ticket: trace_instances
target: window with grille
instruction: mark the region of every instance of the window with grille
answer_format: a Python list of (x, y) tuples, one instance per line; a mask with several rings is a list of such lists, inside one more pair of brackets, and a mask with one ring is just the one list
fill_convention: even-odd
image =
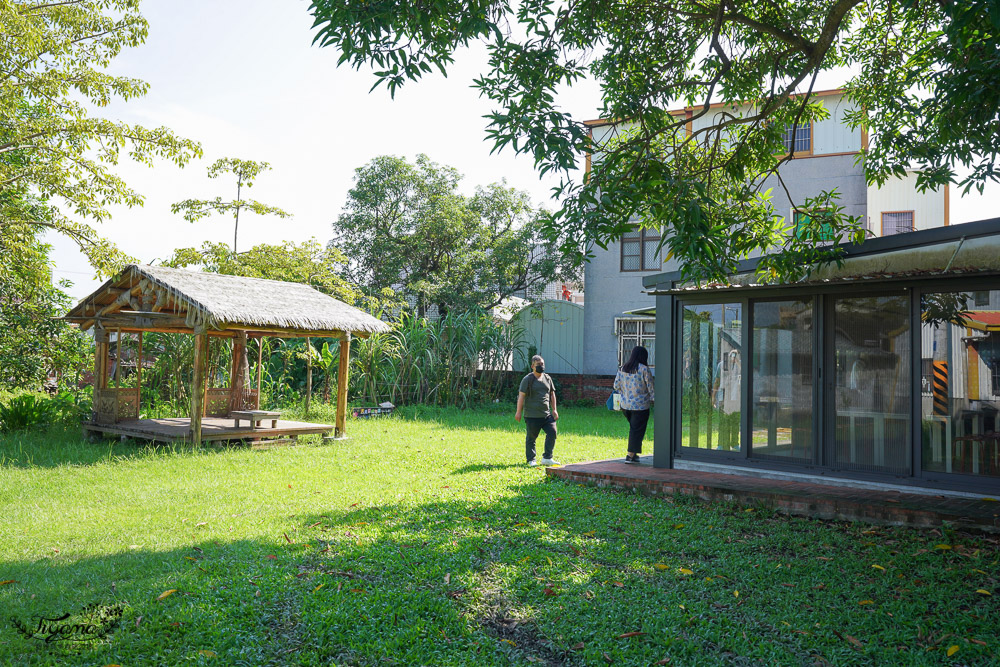
[(623, 272), (656, 270), (662, 268), (659, 259), (658, 246), (661, 238), (655, 231), (642, 228), (637, 228), (623, 235), (620, 242), (621, 250), (620, 270)]
[(811, 124), (808, 123), (804, 125), (796, 127), (790, 126), (786, 128), (783, 140), (784, 146), (787, 152), (794, 153), (808, 153), (812, 151), (811, 138)]
[(882, 235), (885, 236), (914, 231), (914, 211), (900, 211), (898, 212), (886, 212), (882, 213)]
[(648, 349), (649, 355), (648, 364), (649, 368), (654, 368), (655, 344), (655, 320), (616, 319), (616, 335), (618, 339), (618, 363), (619, 367), (627, 360), (635, 346), (640, 345)]

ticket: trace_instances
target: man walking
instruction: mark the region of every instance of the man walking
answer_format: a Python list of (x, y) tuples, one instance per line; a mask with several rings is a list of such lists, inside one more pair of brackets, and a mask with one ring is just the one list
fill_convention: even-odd
[(558, 418), (553, 380), (544, 371), (544, 359), (539, 355), (534, 355), (531, 360), (532, 372), (527, 374), (520, 382), (515, 421), (520, 421), (523, 413), (526, 426), (526, 435), (525, 452), (528, 466), (536, 467), (536, 441), (540, 431), (545, 431), (544, 453), (542, 460), (542, 465), (559, 465), (553, 458), (553, 451), (557, 435), (556, 422)]

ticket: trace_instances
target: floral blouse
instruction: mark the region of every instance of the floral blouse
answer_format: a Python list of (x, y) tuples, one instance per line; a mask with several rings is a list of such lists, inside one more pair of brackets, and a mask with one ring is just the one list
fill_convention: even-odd
[(649, 367), (640, 363), (636, 373), (626, 373), (619, 370), (614, 381), (614, 390), (619, 393), (621, 397), (620, 402), (621, 408), (627, 410), (644, 410), (650, 408), (650, 404), (654, 399), (654, 379)]

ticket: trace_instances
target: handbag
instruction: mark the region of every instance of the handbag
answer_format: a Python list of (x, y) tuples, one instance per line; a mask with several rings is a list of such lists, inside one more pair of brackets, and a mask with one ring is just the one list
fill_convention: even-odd
[(606, 402), (606, 408), (609, 410), (621, 410), (620, 401), (620, 394), (614, 391), (609, 397)]

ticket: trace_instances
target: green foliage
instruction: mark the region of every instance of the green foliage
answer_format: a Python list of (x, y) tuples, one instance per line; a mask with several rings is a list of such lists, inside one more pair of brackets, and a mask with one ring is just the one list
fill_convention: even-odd
[(471, 199), (457, 192), (461, 176), (455, 169), (432, 162), (426, 155), (419, 155), (415, 164), (394, 156), (380, 156), (356, 170), (354, 187), (349, 192), (347, 201), (334, 226), (335, 237), (332, 243), (341, 248), (349, 260), (345, 267), (347, 277), (369, 294), (400, 285), (400, 291), (423, 317), (431, 305), (437, 305), (441, 314), (453, 309), (492, 308), (520, 289), (534, 294), (559, 277), (573, 277), (578, 268), (562, 259), (553, 246), (544, 242), (540, 234), (541, 212), (532, 207), (527, 195), (501, 183), (479, 188)]
[[(145, 94), (148, 85), (136, 79), (109, 74), (109, 67), (122, 50), (143, 43), (148, 29), (135, 0), (79, 0), (47, 3), (34, 0), (13, 0), (0, 3), (0, 22), (5, 37), (0, 42), (0, 200), (0, 236), (9, 246), (38, 230), (51, 229), (75, 241), (101, 276), (113, 274), (128, 258), (82, 219), (100, 221), (108, 217), (108, 207), (115, 204), (140, 205), (143, 199), (111, 171), (125, 149), (130, 159), (150, 165), (156, 158), (166, 158), (181, 166), (201, 152), (197, 143), (177, 137), (165, 127), (150, 129), (92, 116), (89, 109), (107, 106), (115, 98), (128, 99)], [(53, 203), (65, 202), (63, 209)]]
[[(856, 71), (846, 88), (855, 111), (847, 115), (848, 123), (868, 130), (872, 145), (864, 159), (869, 182), (881, 183), (915, 165), (921, 187), (937, 187), (956, 180), (966, 189), (997, 180), (996, 158), (1000, 144), (1000, 14), (995, 1), (941, 2), (934, 0), (781, 0), (753, 3), (677, 0), (648, 3), (544, 0), (411, 3), (402, 9), (395, 1), (312, 0), (316, 43), (340, 50), (339, 63), (374, 67), (376, 84), (385, 84), (390, 92), (435, 70), (447, 72), (457, 51), (476, 42), (485, 44), (490, 61), (473, 85), (495, 105), (486, 134), (498, 151), (506, 147), (533, 156), (538, 172), (559, 174), (562, 209), (544, 221), (546, 235), (569, 252), (581, 253), (616, 240), (635, 223), (663, 230), (666, 244), (692, 278), (724, 280), (740, 259), (777, 250), (788, 254), (761, 267), (762, 273), (790, 281), (804, 274), (810, 261), (835, 261), (838, 256), (807, 238), (785, 234), (777, 221), (770, 188), (784, 187), (779, 168), (791, 158), (783, 144), (783, 132), (829, 116), (813, 89), (820, 73)], [(607, 140), (594, 141), (588, 127), (558, 104), (557, 92), (590, 76), (600, 84), (604, 103), (597, 113), (614, 124)], [(824, 221), (839, 242), (859, 237), (859, 221), (836, 209)], [(590, 153), (595, 157), (591, 177), (584, 182), (573, 173)], [(691, 116), (674, 116), (667, 110), (686, 105), (694, 108)], [(836, 193), (826, 192), (813, 204), (826, 208)], [(749, 112), (734, 114), (729, 108), (745, 104)], [(797, 208), (809, 205), (787, 193)]]
[(76, 385), (82, 368), (92, 359), (93, 339), (58, 318), (66, 312), (72, 300), (62, 291), (70, 285), (64, 282), (54, 286), (48, 258), (50, 247), (37, 239), (40, 229), (15, 223), (9, 228), (0, 221), (0, 331), (0, 389), (40, 389), (47, 376), (53, 376), (59, 381), (65, 380), (71, 387)]
[(497, 322), (483, 312), (471, 311), (463, 313), (450, 312), (443, 318), (431, 321), (404, 313), (392, 332), (371, 337), (366, 341), (360, 341), (354, 353), (366, 383), (362, 395), (373, 403), (389, 400), (394, 403), (432, 403), (442, 405), (464, 406), (498, 400), (507, 387), (507, 374), (505, 370), (513, 352), (523, 341), (523, 331), (514, 326)]
[[(348, 392), (350, 400), (369, 405), (389, 401), (395, 404), (429, 404), (464, 407), (484, 404), (508, 398), (510, 378), (506, 369), (514, 349), (523, 343), (523, 331), (518, 327), (498, 322), (481, 311), (452, 312), (437, 321), (402, 313), (391, 332), (352, 340)], [(299, 403), (305, 390), (306, 359), (309, 354), (304, 339), (265, 339), (262, 405), (285, 407)], [(313, 387), (327, 403), (335, 398), (340, 355), (339, 341), (312, 338), (311, 342), (314, 377)]]
[(0, 403), (0, 429), (7, 431), (16, 431), (50, 424), (55, 420), (57, 413), (57, 406), (42, 395), (26, 393), (11, 398), (4, 402)]
[(236, 200), (224, 202), (220, 196), (210, 200), (188, 199), (171, 205), (171, 212), (182, 214), (185, 220), (194, 222), (214, 214), (232, 214), (234, 218), (234, 243), (232, 249), (233, 256), (237, 251), (238, 228), (240, 212), (245, 209), (258, 215), (272, 215), (282, 218), (288, 218), (292, 215), (277, 207), (271, 206), (255, 200), (241, 198), (242, 187), (250, 188), (259, 174), (270, 169), (269, 163), (233, 158), (221, 158), (208, 167), (208, 176), (213, 179), (222, 174), (233, 174), (236, 178)]
[(83, 414), (89, 414), (92, 406), (87, 396), (78, 396), (70, 392), (61, 392), (55, 396), (33, 393), (16, 394), (4, 400), (0, 400), (0, 431), (11, 432), (50, 426), (57, 423), (71, 424), (78, 421)]

